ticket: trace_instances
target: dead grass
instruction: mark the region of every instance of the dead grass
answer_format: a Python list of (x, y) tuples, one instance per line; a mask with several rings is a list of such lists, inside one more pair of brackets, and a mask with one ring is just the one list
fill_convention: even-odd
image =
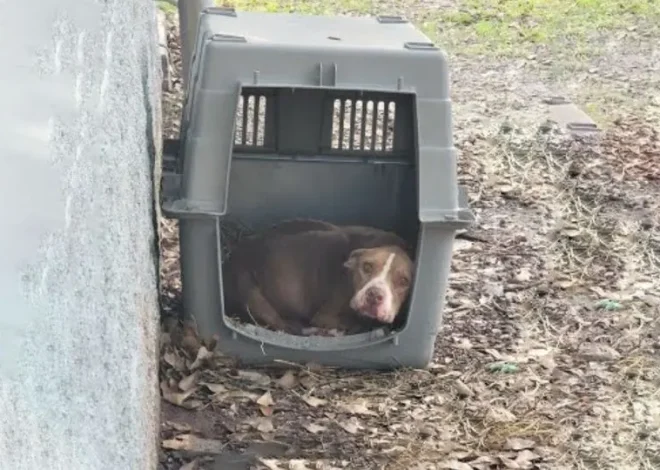
[[(542, 137), (498, 136), (489, 144), (471, 146), (470, 157), (464, 159), (466, 173), (478, 173), (483, 183), (478, 193), (491, 207), (493, 199), (504, 198), (514, 232), (527, 239), (522, 245), (535, 246), (536, 255), (526, 257), (525, 279), (532, 283), (536, 279), (543, 279), (542, 290), (517, 300), (528, 310), (519, 323), (522, 336), (533, 342), (535, 354), (543, 353), (552, 370), (534, 370), (535, 390), (528, 395), (534, 405), (532, 416), (549, 418), (552, 425), (546, 429), (549, 445), (558, 445), (566, 453), (551, 468), (652, 468), (658, 465), (658, 392), (658, 375), (650, 372), (658, 365), (658, 339), (657, 282), (653, 273), (658, 270), (658, 181), (654, 164), (660, 156), (657, 135), (650, 123), (629, 121), (609, 131), (599, 143)], [(532, 371), (523, 370), (516, 380), (530, 380)], [(638, 413), (646, 417), (637, 421), (632, 403), (638, 403)], [(508, 436), (513, 428), (504, 426), (498, 429)], [(514, 422), (513, 430), (524, 429), (519, 419)], [(490, 217), (483, 209), (482, 228)], [(516, 212), (524, 214), (524, 221), (517, 222)], [(656, 422), (651, 433), (646, 429), (650, 421)], [(532, 427), (527, 427), (528, 435), (538, 435)], [(514, 400), (506, 409), (514, 409), (519, 400)], [(518, 354), (523, 353), (527, 348), (518, 346)], [(645, 380), (629, 380), (644, 375)], [(491, 214), (498, 209), (487, 207)]]
[[(627, 117), (610, 128), (599, 141), (571, 140), (550, 126), (540, 130), (511, 127), (463, 132), (457, 144), (461, 151), (460, 176), (480, 220), (473, 233), (484, 242), (457, 241), (445, 311), (445, 325), (439, 338), (433, 366), (427, 370), (402, 370), (390, 373), (350, 372), (288, 364), (266, 369), (242, 369), (236, 362), (202, 348), (191, 333), (168, 321), (163, 333), (161, 372), (163, 399), (163, 469), (222, 468), (222, 455), (264, 442), (276, 447), (252, 459), (253, 468), (284, 469), (529, 469), (660, 469), (660, 286), (657, 274), (660, 251), (660, 183), (658, 169), (660, 145), (653, 123)], [(181, 312), (176, 225), (164, 220), (162, 247), (165, 312)], [(172, 117), (179, 94), (167, 95)], [(169, 121), (167, 133), (176, 133), (176, 118)]]

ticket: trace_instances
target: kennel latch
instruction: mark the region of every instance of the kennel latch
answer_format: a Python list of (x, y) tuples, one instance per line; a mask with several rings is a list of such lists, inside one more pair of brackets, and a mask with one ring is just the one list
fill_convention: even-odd
[(181, 197), (181, 190), (183, 177), (180, 171), (181, 163), (180, 151), (181, 143), (179, 139), (164, 139), (163, 145), (162, 168), (163, 168), (161, 186), (161, 208), (165, 216), (172, 218), (211, 217), (216, 217), (224, 215), (225, 211), (219, 204), (213, 202), (201, 201), (192, 201)]

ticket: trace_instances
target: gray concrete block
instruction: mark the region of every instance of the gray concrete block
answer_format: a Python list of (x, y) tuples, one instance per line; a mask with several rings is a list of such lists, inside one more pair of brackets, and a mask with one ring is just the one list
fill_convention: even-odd
[(157, 356), (158, 315), (153, 173), (159, 138), (161, 76), (154, 3), (137, 0), (82, 2), (75, 0), (43, 0), (37, 8), (28, 2), (0, 2), (0, 145), (3, 230), (0, 241), (0, 470), (53, 470), (147, 470), (156, 468), (158, 423)]

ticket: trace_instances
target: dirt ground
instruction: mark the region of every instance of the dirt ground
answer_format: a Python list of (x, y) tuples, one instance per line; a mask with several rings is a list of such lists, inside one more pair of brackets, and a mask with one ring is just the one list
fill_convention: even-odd
[[(524, 57), (477, 56), (451, 52), (456, 145), (460, 151), (460, 181), (466, 185), (478, 222), (471, 232), (475, 241), (457, 240), (442, 331), (438, 337), (434, 362), (428, 370), (403, 370), (392, 373), (349, 372), (293, 365), (267, 369), (239, 369), (230, 359), (211, 354), (174, 326), (171, 317), (181, 310), (176, 223), (162, 221), (163, 330), (162, 353), (162, 469), (447, 469), (459, 470), (512, 469), (660, 469), (660, 235), (660, 149), (657, 93), (660, 60), (653, 44), (658, 37), (642, 27), (628, 27), (593, 38), (598, 48), (579, 62), (550, 50), (536, 50)], [(560, 93), (597, 112), (605, 129), (600, 137), (587, 140), (572, 139), (542, 121), (541, 98)], [(176, 85), (165, 97), (166, 137), (177, 137), (181, 105), (180, 60), (175, 19), (168, 32)], [(406, 9), (397, 2), (392, 9)]]

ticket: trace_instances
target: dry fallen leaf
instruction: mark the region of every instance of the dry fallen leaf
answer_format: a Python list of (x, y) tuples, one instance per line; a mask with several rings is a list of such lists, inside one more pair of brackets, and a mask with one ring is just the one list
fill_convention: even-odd
[(494, 359), (499, 361), (503, 359), (503, 358), (502, 354), (498, 351), (491, 348), (488, 348), (483, 351), (485, 352), (492, 356)]
[(509, 450), (518, 451), (526, 449), (530, 449), (534, 448), (536, 444), (533, 440), (528, 439), (516, 438), (508, 438), (504, 446), (504, 449)]
[(621, 359), (621, 354), (613, 348), (608, 345), (599, 343), (584, 343), (579, 346), (579, 354), (587, 360), (594, 361), (609, 361)]
[(479, 457), (474, 460), (470, 461), (469, 463), (474, 469), (479, 470), (489, 470), (493, 467), (497, 466), (499, 462), (496, 458), (489, 456), (485, 455)]
[(515, 461), (520, 464), (528, 464), (528, 462), (531, 467), (533, 461), (541, 459), (541, 456), (529, 450), (525, 449), (520, 452), (516, 458)]
[(227, 392), (227, 391), (226, 387), (220, 384), (215, 384), (207, 383), (204, 382), (199, 384), (205, 387), (210, 391), (215, 394)]
[(288, 463), (288, 469), (291, 470), (309, 470), (309, 467), (306, 466), (306, 460), (295, 459), (294, 460), (290, 460)]
[(337, 423), (340, 427), (350, 434), (356, 434), (359, 430), (364, 429), (360, 422), (355, 417), (351, 417), (349, 420)]
[(170, 334), (166, 332), (162, 332), (160, 336), (159, 347), (160, 345), (160, 351), (161, 351), (172, 343), (171, 335)]
[(163, 424), (166, 429), (171, 429), (180, 432), (184, 432), (189, 431), (191, 430), (191, 426), (185, 423), (181, 423), (170, 421), (165, 421)]
[(339, 409), (352, 414), (363, 415), (369, 415), (376, 416), (377, 413), (369, 409), (367, 400), (363, 399), (359, 399), (349, 403), (339, 403), (338, 406)]
[(275, 459), (267, 459), (259, 458), (259, 462), (266, 466), (269, 470), (284, 470), (279, 465), (279, 460)]
[(472, 466), (468, 464), (461, 462), (457, 460), (451, 460), (449, 461), (441, 462), (438, 468), (442, 469), (451, 470), (472, 470)]
[(299, 376), (299, 382), (305, 389), (310, 390), (314, 388), (316, 381), (316, 380), (313, 375), (308, 374), (303, 375)]
[(305, 396), (301, 397), (303, 401), (309, 405), (310, 406), (315, 408), (319, 406), (325, 405), (327, 402), (327, 400), (322, 399), (311, 396), (307, 395), (309, 396)]
[(520, 470), (524, 468), (516, 462), (502, 455), (499, 455), (498, 457), (501, 463), (505, 468), (515, 470)]
[(257, 399), (256, 403), (262, 407), (269, 407), (275, 404), (274, 403), (270, 391), (267, 392), (262, 395), (262, 396)]
[(475, 456), (474, 452), (470, 451), (466, 451), (462, 450), (464, 451), (454, 451), (449, 454), (449, 461), (455, 460), (464, 461), (468, 460), (475, 457)]
[(323, 426), (312, 423), (310, 423), (303, 426), (306, 430), (313, 434), (317, 434), (326, 430), (327, 428)]
[(280, 379), (277, 380), (276, 385), (284, 389), (291, 389), (295, 387), (298, 383), (295, 373), (289, 369)]
[(197, 391), (197, 386), (191, 389), (184, 392), (175, 392), (170, 389), (166, 381), (161, 382), (161, 390), (163, 399), (170, 403), (178, 406), (182, 406), (185, 400), (187, 399)]
[(272, 380), (267, 375), (254, 371), (248, 371), (238, 370), (238, 377), (245, 380), (252, 382), (260, 386), (268, 386)]
[(221, 393), (213, 396), (216, 400), (221, 401), (225, 399), (233, 398), (240, 399), (246, 399), (256, 403), (260, 395), (253, 393), (249, 392), (240, 390), (233, 390), (235, 391), (230, 391), (226, 393)]
[(198, 353), (200, 346), (201, 348), (201, 343), (195, 333), (187, 329), (184, 333), (181, 342), (181, 346), (188, 351), (193, 354)]
[(186, 368), (184, 359), (180, 356), (172, 352), (168, 352), (163, 355), (163, 360), (172, 367), (176, 370), (180, 372), (184, 372)]
[(574, 238), (579, 236), (582, 232), (582, 230), (578, 228), (567, 228), (562, 231), (563, 234), (569, 238)]
[(405, 446), (394, 445), (394, 446), (379, 450), (384, 455), (399, 455), (407, 451), (408, 450)]
[(466, 240), (458, 238), (454, 240), (453, 245), (453, 250), (457, 252), (466, 250), (470, 249), (474, 245), (473, 242)]
[(510, 423), (514, 422), (518, 419), (515, 414), (505, 408), (493, 405), (489, 409), (486, 415), (486, 420), (490, 422), (497, 423)]
[(521, 283), (528, 282), (531, 278), (531, 274), (528, 268), (522, 268), (515, 277), (516, 281), (520, 282)]
[(184, 392), (188, 391), (189, 390), (193, 387), (195, 386), (199, 376), (199, 372), (197, 371), (188, 376), (186, 377), (185, 377), (179, 382), (178, 387)]
[(214, 334), (211, 338), (201, 341), (207, 349), (208, 350), (212, 352), (214, 351), (220, 339), (219, 335), (218, 334)]
[(507, 184), (500, 184), (502, 185), (498, 185), (497, 188), (501, 193), (506, 194), (515, 190), (515, 188), (513, 185)]
[(184, 402), (182, 406), (184, 408), (192, 410), (199, 409), (204, 407), (208, 404), (203, 401), (198, 399), (192, 399)]
[(549, 353), (545, 355), (538, 358), (538, 362), (546, 369), (551, 372), (555, 369), (557, 365), (552, 354), (550, 353)]
[(166, 449), (175, 450), (179, 450), (202, 453), (221, 453), (225, 446), (223, 443), (217, 440), (200, 438), (191, 434), (183, 434), (162, 442), (162, 447)]
[(464, 382), (459, 379), (458, 378), (455, 382), (455, 386), (457, 394), (461, 397), (469, 397), (473, 395), (472, 391)]
[(196, 459), (184, 465), (179, 469), (181, 470), (197, 470), (199, 465), (199, 463), (198, 459)]
[(198, 368), (209, 358), (213, 356), (213, 353), (209, 352), (204, 346), (201, 346), (198, 351), (195, 361), (191, 364), (190, 369), (192, 371)]
[(257, 430), (264, 433), (272, 432), (274, 430), (274, 426), (272, 420), (267, 417), (259, 417), (248, 420), (248, 424), (253, 427)]

